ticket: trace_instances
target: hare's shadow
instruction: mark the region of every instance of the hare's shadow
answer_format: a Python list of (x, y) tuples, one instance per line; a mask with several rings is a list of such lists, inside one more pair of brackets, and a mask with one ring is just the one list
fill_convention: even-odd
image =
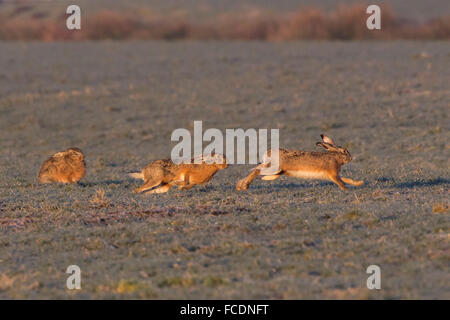
[(450, 184), (450, 179), (444, 178), (439, 177), (434, 179), (409, 181), (400, 182), (396, 182), (396, 179), (393, 177), (381, 177), (374, 179), (375, 183), (380, 184), (386, 184), (385, 188), (390, 188), (409, 189), (417, 187), (430, 187), (448, 184)]
[(257, 184), (253, 184), (249, 187), (249, 191), (250, 189), (259, 190), (263, 190), (274, 191), (284, 189), (289, 189), (287, 190), (296, 189), (306, 189), (310, 188), (327, 186), (332, 185), (336, 185), (332, 182), (324, 181), (315, 181), (317, 182), (305, 183), (279, 183), (269, 184), (265, 183)]
[(442, 178), (438, 178), (436, 179), (432, 179), (416, 181), (409, 181), (398, 183), (393, 185), (394, 188), (408, 189), (416, 187), (429, 187), (450, 184), (450, 179)]
[(103, 181), (85, 182), (78, 182), (78, 185), (84, 188), (95, 187), (101, 186), (118, 185), (125, 185), (129, 186), (135, 184), (135, 180), (131, 180), (126, 179), (128, 180), (107, 180)]

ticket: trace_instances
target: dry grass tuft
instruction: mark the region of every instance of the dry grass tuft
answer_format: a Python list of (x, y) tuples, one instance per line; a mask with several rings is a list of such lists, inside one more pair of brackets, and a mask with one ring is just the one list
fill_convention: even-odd
[(443, 213), (448, 213), (449, 211), (449, 206), (447, 204), (443, 203), (435, 203), (432, 208), (432, 212), (436, 214)]
[(95, 192), (94, 196), (92, 197), (90, 201), (91, 205), (95, 208), (106, 208), (110, 207), (111, 203), (110, 199), (109, 201), (104, 190), (102, 189), (97, 189)]
[(118, 283), (117, 290), (116, 288), (117, 293), (122, 294), (132, 293), (139, 289), (139, 284), (133, 281), (128, 281), (122, 280)]

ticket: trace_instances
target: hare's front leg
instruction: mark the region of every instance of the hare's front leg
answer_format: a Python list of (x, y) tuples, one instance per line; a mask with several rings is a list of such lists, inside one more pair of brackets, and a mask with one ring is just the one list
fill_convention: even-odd
[(189, 173), (187, 173), (181, 175), (178, 180), (174, 181), (174, 184), (177, 185), (180, 190), (187, 190), (193, 187), (195, 185), (190, 184), (190, 177)]
[(147, 181), (140, 187), (135, 189), (134, 192), (135, 193), (140, 193), (146, 191), (155, 187), (161, 184), (161, 181), (159, 180), (153, 180), (151, 179)]

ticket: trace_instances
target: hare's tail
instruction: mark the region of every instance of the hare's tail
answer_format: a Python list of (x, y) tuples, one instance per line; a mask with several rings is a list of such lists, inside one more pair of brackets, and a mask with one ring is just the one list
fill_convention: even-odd
[(133, 173), (129, 173), (128, 175), (133, 178), (136, 179), (140, 179), (144, 180), (144, 177), (142, 172), (131, 172)]

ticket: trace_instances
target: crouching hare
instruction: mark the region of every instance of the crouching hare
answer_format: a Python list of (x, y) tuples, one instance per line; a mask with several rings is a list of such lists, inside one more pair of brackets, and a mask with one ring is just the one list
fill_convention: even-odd
[(218, 154), (214, 154), (210, 156), (201, 156), (201, 163), (196, 164), (193, 158), (190, 164), (183, 163), (179, 164), (175, 164), (171, 159), (156, 160), (147, 165), (141, 172), (128, 174), (135, 179), (141, 179), (145, 182), (142, 186), (134, 190), (135, 194), (151, 190), (147, 193), (165, 193), (173, 186), (177, 186), (182, 190), (187, 190), (198, 184), (203, 184), (209, 182), (216, 172), (227, 167), (225, 156)]
[(43, 163), (38, 176), (39, 183), (76, 183), (85, 176), (86, 166), (83, 153), (79, 148), (70, 148), (65, 151), (57, 153), (52, 156)]
[(352, 160), (351, 156), (348, 150), (342, 147), (335, 145), (332, 139), (321, 134), (322, 142), (317, 142), (316, 145), (325, 148), (326, 152), (314, 152), (295, 150), (279, 149), (279, 161), (277, 170), (271, 169), (271, 150), (267, 151), (263, 158), (263, 163), (254, 168), (246, 178), (239, 180), (236, 186), (236, 190), (247, 190), (252, 181), (259, 175), (263, 175), (262, 180), (274, 180), (283, 175), (306, 179), (313, 179), (328, 180), (334, 182), (343, 190), (347, 190), (346, 184), (357, 186), (363, 185), (364, 181), (356, 181), (349, 178), (339, 177), (340, 168)]

